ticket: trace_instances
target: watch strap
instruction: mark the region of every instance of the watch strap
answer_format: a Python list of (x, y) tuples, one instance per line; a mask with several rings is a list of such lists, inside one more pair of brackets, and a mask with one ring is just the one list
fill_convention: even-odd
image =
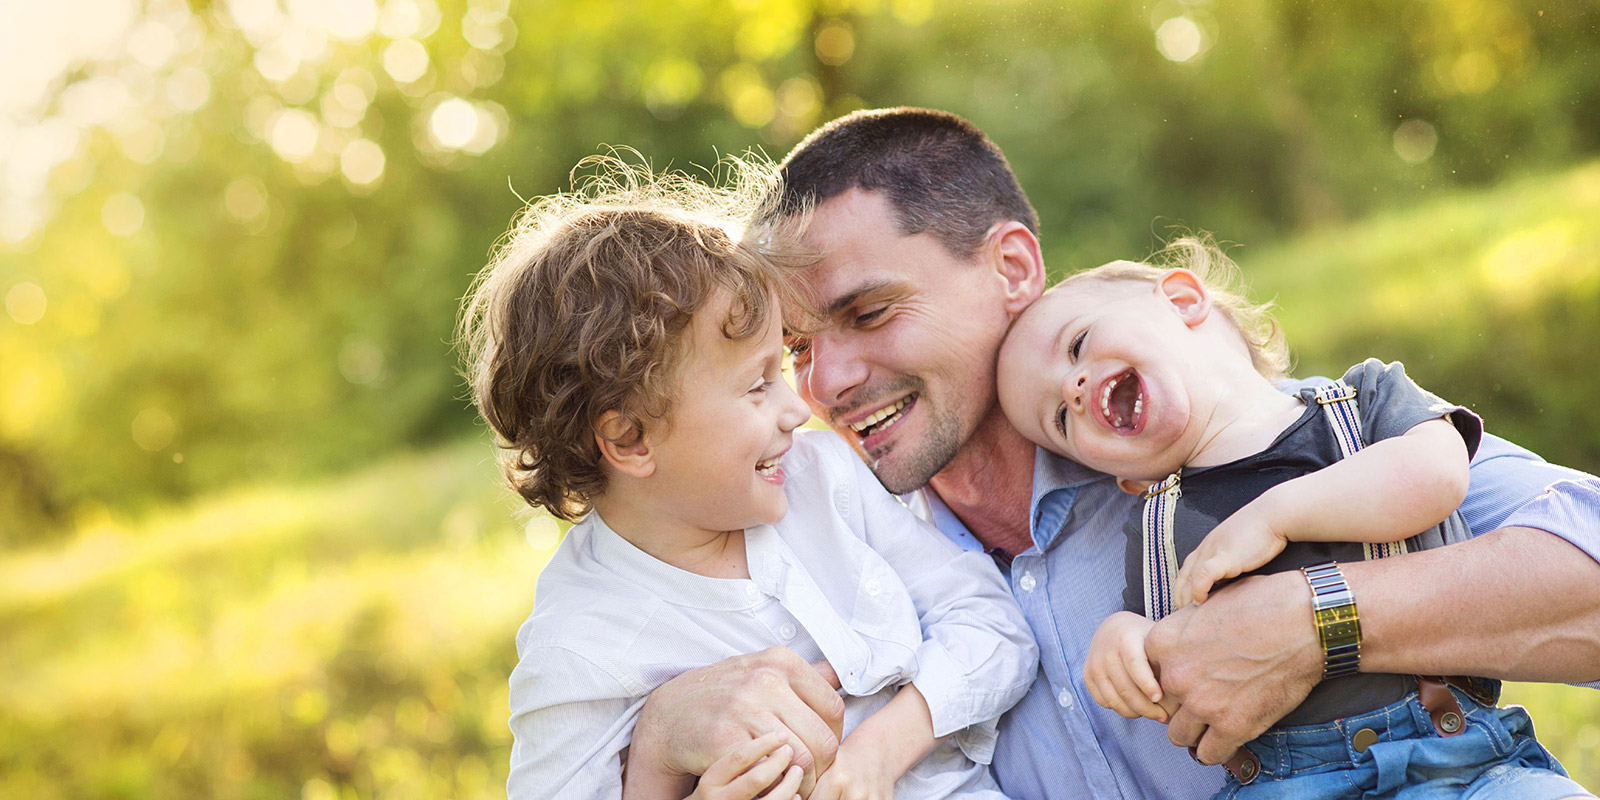
[(1361, 636), (1359, 616), (1353, 594), (1346, 583), (1337, 563), (1332, 561), (1301, 568), (1312, 591), (1312, 610), (1324, 657), (1323, 679), (1353, 675), (1359, 671)]

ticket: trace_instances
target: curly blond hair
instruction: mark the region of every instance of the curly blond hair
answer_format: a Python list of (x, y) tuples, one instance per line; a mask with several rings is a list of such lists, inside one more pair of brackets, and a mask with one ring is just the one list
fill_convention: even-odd
[(1291, 368), (1290, 356), (1281, 325), (1271, 314), (1272, 303), (1254, 304), (1242, 293), (1240, 268), (1208, 236), (1184, 236), (1173, 241), (1152, 256), (1148, 262), (1117, 261), (1069, 275), (1057, 283), (1058, 288), (1078, 283), (1095, 282), (1105, 283), (1122, 282), (1155, 283), (1172, 269), (1181, 268), (1194, 273), (1206, 287), (1215, 309), (1238, 331), (1248, 348), (1253, 367), (1270, 381), (1285, 377)]
[(795, 241), (765, 230), (757, 241), (747, 241), (744, 224), (772, 189), (772, 169), (758, 158), (726, 159), (718, 169), (732, 177), (732, 188), (714, 188), (680, 173), (657, 174), (614, 154), (586, 158), (573, 170), (573, 192), (537, 198), (520, 215), (465, 299), (459, 330), (473, 401), (496, 435), (504, 477), (529, 504), (570, 522), (584, 515), (607, 487), (595, 427), (607, 412), (616, 411), (628, 426), (618, 444), (635, 444), (649, 425), (664, 425), (679, 390), (675, 366), (686, 352), (689, 321), (718, 298), (729, 298), (722, 334), (737, 341), (758, 334), (797, 290), (789, 273), (816, 260)]

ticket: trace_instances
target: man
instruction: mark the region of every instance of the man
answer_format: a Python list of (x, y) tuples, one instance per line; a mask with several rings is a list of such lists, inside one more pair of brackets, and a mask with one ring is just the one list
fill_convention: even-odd
[[(955, 116), (921, 109), (893, 109), (850, 114), (815, 131), (784, 160), (781, 216), (810, 215), (806, 238), (825, 255), (806, 280), (822, 324), (808, 339), (792, 342), (798, 388), (814, 412), (860, 452), (889, 490), (904, 494), (952, 540), (992, 552), (1002, 564), (1041, 648), (1043, 669), (1028, 696), (1003, 719), (993, 769), (1004, 791), (1015, 797), (1200, 797), (1221, 786), (1222, 772), (1192, 761), (1219, 763), (1301, 701), (1322, 675), (1325, 655), (1313, 620), (1311, 591), (1300, 572), (1251, 577), (1220, 590), (1203, 606), (1184, 609), (1159, 622), (1147, 644), (1166, 695), (1182, 703), (1168, 726), (1122, 718), (1093, 704), (1082, 682), (1082, 660), (1096, 625), (1119, 606), (1123, 581), (1121, 524), (1132, 502), (1109, 478), (1039, 452), (1010, 427), (996, 403), (994, 357), (1011, 321), (1041, 293), (1045, 280), (1035, 215), (999, 150), (976, 128)], [(1454, 547), (1342, 567), (1361, 616), (1361, 669), (1390, 673), (1463, 674), (1524, 680), (1589, 681), (1600, 677), (1600, 481), (1541, 461), (1505, 441), (1488, 436), (1475, 461), (1465, 513), (1478, 538)], [(805, 764), (825, 768), (836, 742), (838, 705), (815, 670), (780, 651), (766, 651), (684, 674), (653, 693), (640, 716), (629, 766), (697, 774), (718, 752), (778, 727), (788, 728)], [(1543, 486), (1565, 478), (1579, 479), (1543, 496)]]

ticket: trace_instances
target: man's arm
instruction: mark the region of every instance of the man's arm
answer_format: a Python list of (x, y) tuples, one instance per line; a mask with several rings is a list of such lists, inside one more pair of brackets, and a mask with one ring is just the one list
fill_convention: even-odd
[(841, 737), (844, 703), (836, 692), (839, 681), (825, 662), (811, 666), (788, 648), (777, 647), (739, 656), (684, 673), (654, 689), (641, 710), (633, 734), (624, 779), (624, 798), (682, 798), (693, 785), (693, 777), (703, 773), (719, 756), (771, 731), (785, 730), (795, 751), (794, 762), (806, 770), (800, 794), (808, 795), (818, 775), (832, 763)]
[[(1341, 566), (1359, 607), (1363, 629), (1362, 670), (1375, 672), (1477, 675), (1521, 680), (1584, 681), (1600, 679), (1600, 566), (1591, 541), (1600, 529), (1600, 479), (1560, 483), (1556, 495), (1535, 502), (1562, 509), (1550, 516), (1555, 533), (1515, 524), (1531, 517), (1514, 513), (1506, 521), (1514, 525), (1450, 547)], [(1309, 588), (1297, 572), (1243, 579), (1218, 592), (1202, 606), (1184, 608), (1158, 623), (1147, 641), (1148, 651), (1166, 693), (1182, 702), (1168, 729), (1175, 745), (1197, 745), (1200, 760), (1216, 764), (1299, 704), (1320, 678), (1322, 657), (1311, 616)]]

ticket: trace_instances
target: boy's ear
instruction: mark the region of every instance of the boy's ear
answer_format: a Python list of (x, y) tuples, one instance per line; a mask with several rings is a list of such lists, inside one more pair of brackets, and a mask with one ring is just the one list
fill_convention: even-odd
[(1117, 486), (1123, 491), (1128, 494), (1136, 496), (1142, 496), (1149, 487), (1151, 482), (1145, 481), (1139, 481), (1122, 478), (1117, 478)]
[(655, 466), (652, 453), (643, 433), (616, 410), (604, 412), (596, 426), (595, 438), (604, 463), (617, 472), (637, 478), (646, 478), (653, 474)]
[(1158, 292), (1165, 297), (1178, 313), (1181, 319), (1191, 328), (1197, 326), (1205, 321), (1212, 307), (1211, 298), (1202, 281), (1193, 273), (1188, 270), (1179, 268), (1171, 270), (1164, 275), (1158, 283)]
[(1046, 275), (1038, 240), (1026, 226), (1016, 221), (1005, 221), (996, 224), (989, 233), (987, 240), (996, 271), (1005, 281), (1005, 303), (1008, 313), (1014, 316), (1019, 314), (1041, 295), (1045, 287)]

